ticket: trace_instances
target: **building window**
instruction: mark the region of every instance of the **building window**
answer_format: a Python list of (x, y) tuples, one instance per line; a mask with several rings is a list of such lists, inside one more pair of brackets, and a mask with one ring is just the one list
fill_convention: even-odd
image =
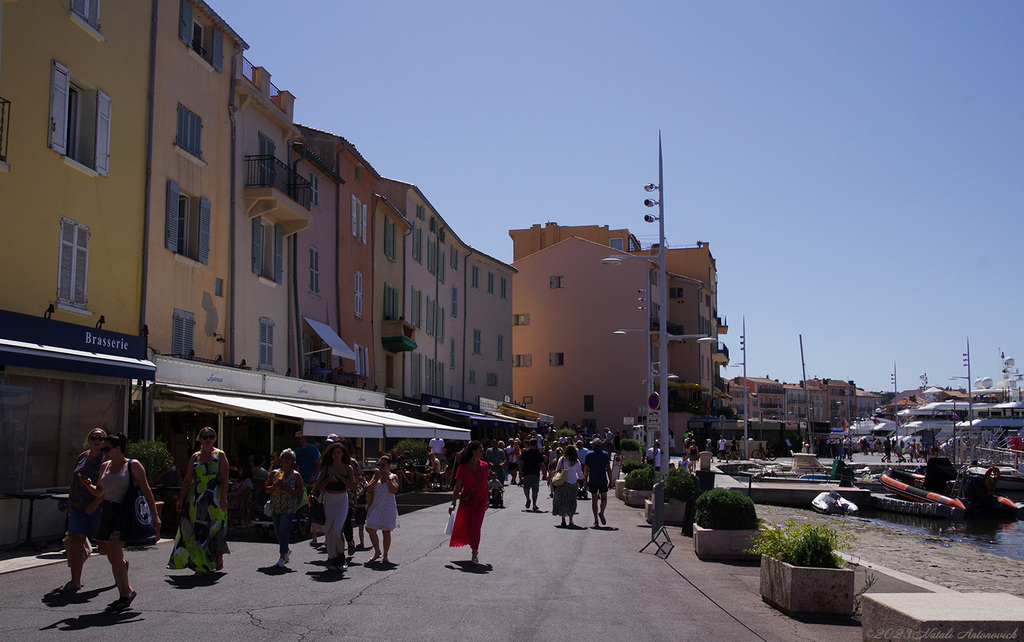
[(198, 115), (179, 103), (177, 106), (177, 125), (175, 142), (177, 146), (198, 158), (202, 158), (201, 148), (202, 118)]
[(554, 289), (563, 288), (563, 276), (550, 276), (550, 288)]
[(458, 259), (459, 255), (458, 251), (454, 246), (450, 250), (450, 266), (453, 271), (458, 271)]
[(181, 191), (177, 183), (169, 180), (167, 184), (167, 193), (165, 231), (166, 248), (176, 253), (198, 261), (208, 265), (209, 255), (211, 214), (212, 207), (210, 201), (204, 198), (191, 196)]
[(411, 288), (411, 316), (410, 323), (417, 328), (422, 328), (422, 310), (423, 298), (422, 291), (415, 288)]
[(584, 395), (584, 412), (594, 412), (594, 395)]
[(311, 197), (311, 205), (314, 206), (319, 207), (320, 204), (319, 199), (319, 177), (315, 172), (310, 172), (309, 177)]
[(84, 166), (91, 168), (101, 175), (107, 176), (109, 157), (111, 121), (111, 97), (97, 89), (92, 89), (74, 79), (68, 68), (56, 61), (52, 61), (50, 97), (50, 120), (48, 134), (48, 144), (50, 148)]
[(356, 271), (354, 274), (354, 314), (358, 317), (362, 317), (363, 289), (363, 275), (361, 271)]
[(413, 396), (420, 394), (421, 387), (420, 383), (421, 377), (422, 363), (423, 355), (414, 353), (410, 355), (410, 389)]
[(609, 247), (612, 249), (622, 251), (624, 247), (623, 243), (623, 239), (621, 238), (613, 238), (609, 239)]
[(273, 224), (259, 216), (252, 218), (252, 270), (255, 274), (279, 283), (283, 282), (284, 237), (282, 226)]
[(513, 355), (512, 362), (513, 367), (528, 367), (532, 366), (532, 354), (521, 354), (519, 355)]
[(513, 326), (523, 326), (530, 325), (530, 316), (529, 312), (524, 314), (513, 314)]
[(363, 243), (367, 243), (367, 206), (357, 199), (355, 195), (351, 195), (351, 209), (352, 235)]
[(475, 370), (469, 370), (467, 376), (467, 380), (469, 384), (475, 384), (476, 382), (476, 374)]
[(193, 348), (193, 335), (195, 320), (194, 313), (177, 309), (173, 310), (171, 355), (184, 358), (188, 358), (192, 352)]
[(273, 370), (274, 326), (274, 322), (270, 319), (262, 316), (259, 320), (259, 368), (265, 370)]
[(473, 355), (480, 355), (482, 352), (482, 332), (478, 329), (473, 329)]
[(497, 373), (487, 373), (486, 378), (486, 385), (490, 387), (496, 387), (498, 384), (498, 380)]
[(564, 353), (557, 352), (549, 353), (549, 365), (554, 366), (560, 366), (564, 365)]
[(487, 279), (487, 294), (493, 295), (495, 291), (494, 284), (495, 286), (495, 276), (492, 272), (488, 272)]
[(503, 346), (504, 342), (503, 335), (497, 335), (497, 361), (504, 361), (504, 353)]
[(385, 217), (384, 222), (384, 252), (386, 256), (392, 260), (396, 260), (397, 244), (396, 224), (390, 217)]
[(420, 220), (425, 220), (425, 207), (421, 205), (416, 205), (416, 217)]
[(398, 289), (385, 282), (384, 287), (383, 313), (385, 320), (395, 320), (399, 317)]
[(359, 376), (369, 377), (369, 368), (368, 364), (369, 356), (369, 348), (357, 344), (353, 344), (353, 350), (356, 354), (355, 365), (355, 374)]
[(507, 287), (507, 280), (504, 276), (500, 280), (500, 298), (503, 300), (507, 300), (508, 296)]
[(457, 287), (453, 286), (452, 289), (451, 306), (452, 310), (451, 314), (452, 318), (457, 318), (458, 298), (458, 291)]
[(450, 342), (450, 352), (449, 365), (451, 370), (455, 370), (456, 352), (456, 343), (454, 340)]
[(95, 29), (99, 29), (100, 0), (72, 0), (71, 5), (71, 12), (81, 18)]
[(320, 255), (319, 250), (314, 246), (309, 246), (309, 292), (316, 294), (320, 294), (320, 288), (319, 281), (320, 273), (319, 263)]
[(89, 228), (69, 218), (61, 217), (61, 238), (59, 258), (57, 301), (84, 308), (87, 303), (87, 287)]
[(471, 287), (475, 289), (479, 289), (479, 267), (474, 265), (471, 269)]
[(223, 71), (223, 34), (214, 25), (195, 13), (189, 0), (180, 0), (179, 21), (179, 38), (190, 48), (218, 71)]

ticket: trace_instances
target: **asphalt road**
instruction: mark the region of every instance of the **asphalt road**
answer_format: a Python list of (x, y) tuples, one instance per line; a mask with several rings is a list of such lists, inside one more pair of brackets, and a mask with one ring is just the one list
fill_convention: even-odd
[[(4, 639), (153, 640), (179, 639), (256, 640), (370, 639), (457, 640), (473, 637), (495, 640), (601, 639), (606, 640), (861, 640), (862, 632), (857, 619), (835, 622), (794, 620), (763, 604), (758, 593), (758, 566), (751, 563), (704, 563), (694, 557), (691, 540), (670, 528), (674, 547), (666, 559), (641, 549), (651, 536), (641, 511), (610, 498), (607, 527), (593, 529), (589, 503), (580, 503), (577, 529), (557, 529), (558, 517), (525, 511), (520, 488), (506, 489), (506, 508), (490, 510), (484, 522), (479, 566), (471, 566), (469, 548), (450, 548), (443, 532), (448, 513), (445, 494), (400, 496), (403, 504), (424, 506), (400, 515), (401, 527), (394, 532), (390, 566), (364, 566), (371, 552), (359, 551), (347, 572), (327, 571), (323, 554), (302, 541), (294, 542), (290, 569), (278, 569), (275, 542), (232, 541), (224, 572), (202, 577), (165, 569), (170, 542), (129, 552), (132, 585), (139, 594), (130, 611), (108, 615), (102, 608), (117, 596), (106, 559), (95, 555), (85, 565), (83, 591), (68, 598), (45, 595), (69, 577), (65, 563), (49, 564), (0, 575), (0, 633)], [(541, 508), (550, 509), (550, 499), (542, 498)]]

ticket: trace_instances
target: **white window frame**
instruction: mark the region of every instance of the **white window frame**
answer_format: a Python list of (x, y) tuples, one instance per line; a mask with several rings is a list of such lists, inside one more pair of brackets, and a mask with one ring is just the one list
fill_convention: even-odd
[[(74, 81), (69, 68), (53, 59), (51, 69), (48, 144), (50, 148), (78, 164), (94, 171), (99, 175), (107, 176), (109, 163), (112, 99), (100, 89), (91, 89)], [(85, 122), (82, 117), (85, 99), (94, 98), (94, 121)]]
[(311, 194), (311, 205), (319, 208), (320, 204), (319, 198), (320, 184), (319, 176), (314, 172), (309, 172), (309, 178)]
[(354, 272), (354, 308), (353, 310), (356, 317), (362, 317), (363, 309), (363, 276), (362, 272), (358, 270)]
[(320, 254), (318, 248), (310, 244), (309, 249), (309, 291), (314, 294), (320, 294), (320, 269), (319, 265), (320, 261)]
[(71, 11), (97, 31), (99, 30), (100, 0), (71, 0)]
[(359, 239), (364, 245), (367, 241), (367, 206), (364, 204), (353, 194), (350, 198), (351, 204), (351, 225), (352, 237)]
[(90, 232), (88, 227), (67, 217), (61, 217), (61, 226), (58, 273), (57, 301), (74, 307), (85, 308), (87, 304), (88, 251)]

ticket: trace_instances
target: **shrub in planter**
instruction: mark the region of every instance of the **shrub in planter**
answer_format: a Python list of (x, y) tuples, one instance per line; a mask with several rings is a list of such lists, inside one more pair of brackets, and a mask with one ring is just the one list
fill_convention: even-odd
[(822, 568), (843, 568), (844, 560), (836, 554), (836, 550), (849, 547), (854, 539), (852, 535), (841, 533), (824, 525), (815, 525), (807, 522), (798, 525), (794, 520), (789, 519), (780, 527), (772, 527), (762, 530), (755, 539), (751, 552), (771, 557), (792, 566)]
[(637, 460), (627, 460), (622, 462), (621, 467), (621, 472), (626, 475), (635, 470), (645, 467), (651, 467), (650, 464), (646, 464)]
[(649, 491), (653, 490), (653, 486), (660, 478), (660, 472), (651, 466), (644, 466), (629, 473), (625, 479), (625, 487), (630, 490)]
[(632, 439), (622, 439), (620, 442), (620, 447), (622, 451), (631, 452), (640, 452), (642, 449), (642, 445), (639, 441)]
[(755, 506), (751, 499), (740, 492), (721, 488), (717, 488), (702, 494), (696, 501), (696, 510), (695, 521), (699, 527), (709, 529), (738, 530), (751, 530), (757, 528), (758, 524)]
[(139, 440), (128, 443), (126, 457), (139, 460), (146, 470), (147, 476), (151, 479), (165, 467), (173, 464), (173, 459), (166, 442), (158, 440), (154, 441)]
[(681, 468), (669, 469), (666, 479), (665, 486), (665, 496), (666, 500), (676, 500), (684, 502), (690, 501), (700, 493), (700, 487), (698, 478), (686, 470)]

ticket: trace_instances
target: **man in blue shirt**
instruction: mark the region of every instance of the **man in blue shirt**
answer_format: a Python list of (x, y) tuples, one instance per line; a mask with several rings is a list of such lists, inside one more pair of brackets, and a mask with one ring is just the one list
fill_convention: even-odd
[(318, 448), (313, 444), (309, 444), (301, 431), (294, 434), (298, 443), (294, 450), (296, 459), (296, 467), (298, 471), (307, 485), (311, 482), (318, 466), (321, 454)]
[(586, 478), (591, 495), (594, 518), (594, 527), (598, 527), (598, 519), (602, 525), (606, 525), (606, 519), (604, 514), (607, 504), (607, 492), (612, 476), (611, 459), (608, 453), (604, 451), (602, 442), (599, 438), (595, 438), (592, 443), (593, 450), (587, 455), (584, 464), (584, 477)]

